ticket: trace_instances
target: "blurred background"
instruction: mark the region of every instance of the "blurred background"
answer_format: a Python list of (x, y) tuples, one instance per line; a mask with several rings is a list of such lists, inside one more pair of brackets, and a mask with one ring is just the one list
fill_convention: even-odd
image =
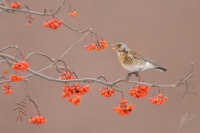
[[(165, 1), (155, 0), (88, 0), (80, 1), (68, 0), (72, 5), (80, 13), (74, 18), (68, 16), (68, 5), (55, 16), (73, 27), (83, 30), (91, 28), (95, 32), (103, 37), (108, 43), (108, 48), (104, 50), (87, 52), (83, 47), (90, 44), (90, 36), (88, 36), (69, 52), (63, 59), (72, 70), (78, 73), (79, 78), (89, 77), (96, 78), (103, 75), (111, 82), (123, 77), (129, 72), (122, 68), (119, 63), (116, 52), (111, 50), (110, 44), (117, 42), (124, 42), (134, 51), (140, 53), (159, 64), (168, 68), (167, 72), (163, 73), (153, 70), (146, 70), (141, 73), (142, 80), (149, 83), (166, 84), (172, 84), (176, 83), (187, 73), (191, 70), (190, 62), (194, 62), (194, 76), (191, 80), (193, 87), (189, 88), (198, 95), (188, 95), (183, 98), (177, 100), (177, 95), (184, 86), (172, 88), (162, 88), (163, 94), (168, 97), (168, 101), (162, 105), (158, 106), (149, 104), (148, 99), (154, 95), (155, 88), (151, 88), (147, 97), (140, 99), (135, 99), (126, 93), (135, 85), (124, 83), (120, 83), (118, 88), (124, 91), (126, 100), (134, 105), (134, 110), (130, 115), (123, 117), (114, 112), (112, 108), (118, 105), (121, 94), (116, 92), (109, 100), (99, 95), (98, 89), (105, 87), (97, 83), (91, 84), (91, 89), (87, 94), (83, 96), (80, 104), (75, 106), (60, 97), (62, 90), (62, 84), (46, 81), (33, 75), (29, 80), (29, 94), (36, 102), (42, 115), (47, 118), (47, 123), (37, 127), (28, 123), (28, 119), (36, 113), (33, 104), (28, 102), (27, 117), (23, 117), (23, 122), (17, 122), (16, 119), (18, 112), (11, 111), (17, 106), (12, 102), (17, 102), (26, 97), (24, 89), (21, 83), (12, 83), (13, 92), (12, 95), (5, 95), (2, 90), (0, 93), (0, 132), (5, 133), (22, 133), (27, 132), (31, 133), (40, 132), (47, 133), (62, 132), (77, 133), (75, 132), (90, 133), (108, 133), (112, 132), (119, 133), (123, 132), (128, 133), (134, 132), (141, 133), (147, 132), (154, 133), (158, 132), (167, 133), (186, 133), (191, 132), (196, 133), (200, 131), (199, 123), (200, 123), (200, 102), (199, 91), (200, 85), (199, 81), (200, 67), (199, 55), (200, 31), (200, 0), (169, 0)], [(4, 11), (0, 13), (0, 49), (10, 45), (18, 45), (24, 53), (39, 52), (44, 53), (53, 58), (58, 58), (69, 46), (77, 41), (84, 34), (79, 34), (63, 26), (55, 30), (47, 29), (43, 27), (42, 23), (46, 20), (51, 19), (51, 17), (42, 17), (33, 15), (35, 22), (29, 27), (25, 26), (27, 14), (21, 13), (8, 13)], [(20, 0), (21, 5), (25, 5), (34, 11), (43, 12), (45, 8), (56, 9), (63, 0), (39, 0)], [(40, 56), (32, 56), (29, 61), (30, 67), (34, 70), (38, 70), (52, 63)], [(51, 68), (42, 73), (54, 77), (59, 75), (55, 70)], [(18, 54), (16, 50), (11, 49), (5, 52), (14, 56)], [(1, 71), (7, 67), (5, 64), (0, 64)], [(137, 80), (134, 76), (132, 80)], [(4, 87), (1, 84), (0, 88)]]

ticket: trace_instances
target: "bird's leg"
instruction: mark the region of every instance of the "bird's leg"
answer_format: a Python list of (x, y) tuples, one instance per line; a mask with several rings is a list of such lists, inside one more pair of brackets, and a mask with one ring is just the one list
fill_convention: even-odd
[(133, 73), (134, 75), (135, 73), (135, 72), (132, 72), (128, 73), (128, 74), (126, 78), (128, 81)]
[(126, 78), (128, 81), (133, 73), (136, 77), (139, 77), (139, 82), (140, 80), (139, 72), (132, 72), (128, 73), (128, 74)]
[(138, 81), (142, 81), (140, 79), (139, 71), (135, 72), (132, 72), (128, 73), (127, 77), (126, 78), (128, 81), (130, 79), (132, 74), (134, 74), (137, 78), (138, 76)]
[(139, 72), (134, 72), (135, 76), (138, 77), (138, 81), (140, 81), (140, 77)]
[(141, 79), (139, 74), (135, 77), (139, 77), (138, 78), (139, 83), (141, 80), (139, 79)]

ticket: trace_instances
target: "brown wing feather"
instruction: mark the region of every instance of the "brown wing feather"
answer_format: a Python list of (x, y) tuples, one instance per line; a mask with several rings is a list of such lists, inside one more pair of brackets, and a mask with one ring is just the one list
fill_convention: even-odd
[(154, 62), (148, 59), (147, 59), (140, 54), (137, 53), (132, 51), (127, 51), (129, 56), (135, 59), (142, 60), (145, 62), (148, 62), (154, 65), (156, 67), (154, 68), (164, 72), (168, 69), (164, 67), (162, 67), (158, 65)]
[(149, 62), (156, 66), (157, 66), (156, 63), (148, 59), (147, 59), (142, 55), (132, 51), (127, 51), (129, 56), (133, 58), (138, 58), (136, 59), (142, 60), (146, 62)]
[(133, 58), (142, 59), (143, 59), (143, 56), (142, 55), (132, 51), (127, 51), (129, 56)]

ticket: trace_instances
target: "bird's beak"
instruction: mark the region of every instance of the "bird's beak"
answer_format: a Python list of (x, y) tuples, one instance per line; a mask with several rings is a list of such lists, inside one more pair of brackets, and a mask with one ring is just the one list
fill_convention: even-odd
[(115, 44), (113, 44), (113, 46), (112, 50), (114, 50), (118, 49), (118, 46)]

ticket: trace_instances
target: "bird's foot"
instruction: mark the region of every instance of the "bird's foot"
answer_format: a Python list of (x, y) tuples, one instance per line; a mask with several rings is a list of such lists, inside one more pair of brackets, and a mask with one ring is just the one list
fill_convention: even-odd
[(132, 73), (128, 73), (127, 77), (125, 79), (129, 80), (130, 79), (132, 74), (134, 74), (134, 72), (130, 72)]
[(130, 79), (132, 74), (134, 74), (137, 78), (138, 76), (138, 81), (140, 81), (140, 76), (138, 72), (131, 72), (130, 74), (129, 72), (126, 78), (128, 81)]

